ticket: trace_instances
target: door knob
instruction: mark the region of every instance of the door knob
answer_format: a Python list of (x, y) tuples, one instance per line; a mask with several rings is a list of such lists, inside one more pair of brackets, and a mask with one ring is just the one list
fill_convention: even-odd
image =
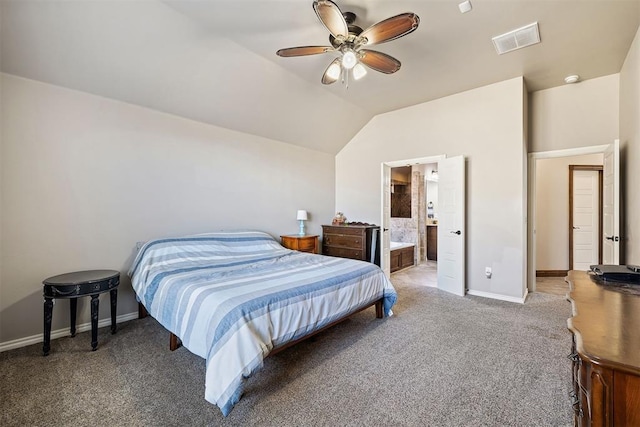
[(580, 229), (580, 227), (573, 226), (573, 229)]
[(458, 235), (461, 235), (461, 231), (459, 230), (455, 231), (450, 231), (450, 233)]

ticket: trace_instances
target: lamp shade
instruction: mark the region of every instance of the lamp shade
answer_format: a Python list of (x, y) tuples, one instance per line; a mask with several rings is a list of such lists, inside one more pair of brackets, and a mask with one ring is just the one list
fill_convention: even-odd
[(297, 213), (297, 220), (306, 221), (308, 218), (307, 211), (305, 210), (298, 210)]

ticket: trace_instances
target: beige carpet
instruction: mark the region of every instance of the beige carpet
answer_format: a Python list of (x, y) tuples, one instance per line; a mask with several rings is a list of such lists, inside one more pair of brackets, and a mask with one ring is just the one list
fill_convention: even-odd
[(100, 330), (98, 351), (91, 353), (89, 332), (53, 341), (50, 357), (41, 357), (41, 344), (0, 353), (0, 426), (181, 426), (185, 425), (260, 426), (363, 426), (571, 426), (572, 414), (568, 395), (571, 373), (567, 357), (572, 341), (565, 324), (571, 308), (562, 297), (540, 293), (532, 294), (524, 305), (469, 296), (459, 297), (394, 276), (399, 298), (394, 317), (378, 320), (370, 308), (320, 335), (266, 359), (264, 368), (248, 379), (244, 397), (225, 420), (218, 409), (204, 400), (204, 361), (184, 348), (170, 353), (167, 333), (151, 318), (123, 323), (116, 335), (110, 335), (107, 327)]

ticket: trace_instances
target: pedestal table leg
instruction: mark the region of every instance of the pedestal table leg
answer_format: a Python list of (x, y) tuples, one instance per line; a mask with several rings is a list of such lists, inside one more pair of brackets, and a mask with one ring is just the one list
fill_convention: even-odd
[(53, 298), (48, 298), (44, 297), (44, 332), (43, 355), (46, 356), (49, 354), (50, 348), (50, 339), (52, 318)]
[(92, 342), (91, 340), (92, 351), (95, 351), (97, 349), (98, 339), (97, 341), (98, 326), (99, 304), (99, 295), (91, 295), (91, 332)]
[(112, 289), (110, 292), (111, 314), (111, 334), (115, 334), (117, 330), (116, 322), (117, 304), (117, 289)]
[(77, 303), (77, 298), (71, 298), (70, 301), (70, 329), (71, 337), (75, 337), (76, 333), (76, 325)]

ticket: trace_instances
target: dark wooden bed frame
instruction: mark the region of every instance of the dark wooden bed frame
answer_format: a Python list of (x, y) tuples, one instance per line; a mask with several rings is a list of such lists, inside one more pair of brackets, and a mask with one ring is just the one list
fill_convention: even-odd
[[(289, 347), (294, 345), (319, 333), (322, 332), (346, 319), (352, 315), (370, 307), (375, 305), (376, 313), (376, 318), (383, 318), (383, 299), (381, 298), (356, 310), (341, 318), (334, 321), (329, 324), (302, 337), (284, 344), (272, 350), (269, 355), (275, 354)], [(175, 334), (171, 333), (170, 334), (169, 346), (171, 351), (178, 349), (181, 346), (181, 342)], [(140, 302), (138, 305), (139, 318), (143, 318), (149, 315), (145, 307)]]

